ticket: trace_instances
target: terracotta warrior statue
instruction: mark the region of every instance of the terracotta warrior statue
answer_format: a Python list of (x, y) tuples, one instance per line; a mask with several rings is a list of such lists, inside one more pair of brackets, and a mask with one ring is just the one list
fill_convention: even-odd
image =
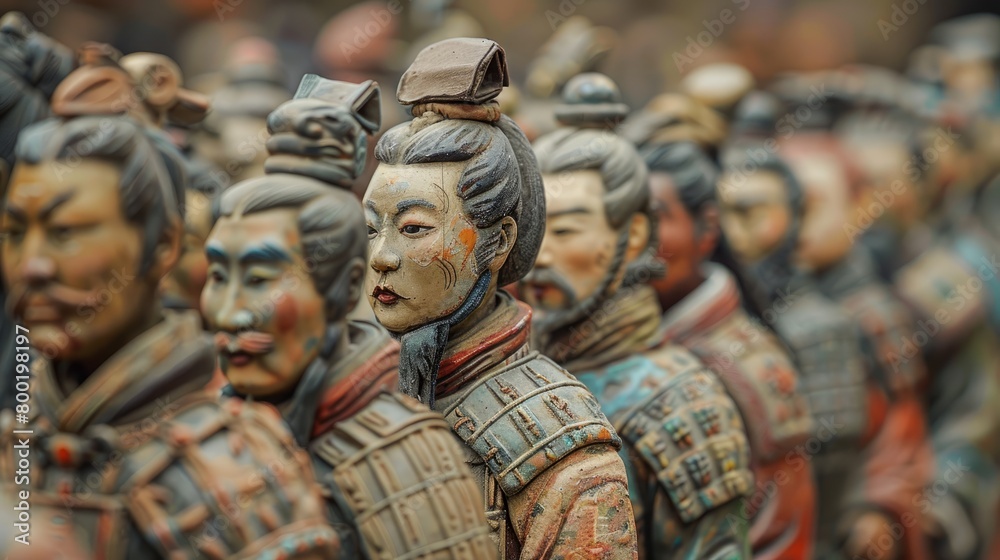
[[(49, 99), (56, 86), (74, 67), (74, 58), (70, 50), (34, 29), (24, 14), (12, 11), (0, 16), (0, 96), (4, 101), (0, 102), (0, 193), (6, 184), (14, 158), (14, 149), (17, 137), (26, 126), (51, 116)], [(0, 348), (0, 409), (14, 405), (15, 366), (13, 345)], [(16, 337), (14, 321), (0, 308), (0, 340), (12, 340)], [(5, 300), (5, 289), (0, 282), (0, 301)]]
[(905, 372), (887, 370), (886, 352), (901, 344), (898, 326), (888, 321), (897, 318), (884, 312), (889, 303), (871, 298), (860, 311), (843, 295), (818, 290), (827, 286), (825, 277), (818, 282), (794, 265), (808, 262), (811, 271), (832, 252), (817, 245), (818, 237), (831, 243), (841, 239), (828, 229), (820, 234), (814, 230), (830, 226), (827, 206), (806, 198), (802, 187), (785, 162), (772, 156), (756, 161), (756, 168), (731, 160), (717, 188), (722, 229), (745, 275), (749, 292), (766, 311), (765, 316), (792, 351), (816, 421), (814, 436), (816, 474), (819, 488), (816, 554), (817, 558), (926, 558), (926, 545), (922, 539), (921, 512), (914, 501), (929, 478), (930, 456), (926, 443), (923, 410)]
[[(897, 241), (891, 276), (895, 293), (904, 301), (914, 322), (906, 341), (896, 351), (895, 361), (904, 366), (926, 362), (929, 378), (923, 390), (935, 466), (931, 485), (923, 494), (930, 523), (927, 531), (936, 557), (951, 560), (973, 560), (988, 558), (989, 543), (998, 533), (1000, 505), (1000, 409), (995, 405), (1000, 398), (1000, 380), (995, 373), (1000, 362), (1000, 337), (997, 330), (998, 268), (994, 261), (999, 247), (974, 216), (967, 216), (962, 222), (952, 223), (936, 215), (944, 204), (941, 195), (955, 196), (958, 191), (951, 183), (964, 181), (951, 172), (967, 170), (961, 163), (964, 139), (958, 137), (950, 147), (946, 142), (950, 137), (937, 131), (915, 150), (909, 148), (913, 138), (882, 129), (880, 133), (859, 126), (847, 137), (853, 159), (861, 164), (866, 188), (851, 199), (854, 217), (872, 216), (872, 210), (886, 209), (881, 221)], [(933, 162), (921, 158), (910, 168), (912, 154), (927, 151), (936, 158)], [(898, 198), (917, 198), (916, 204), (884, 204)], [(906, 170), (923, 170), (915, 175)]]
[(813, 552), (816, 496), (812, 457), (817, 449), (806, 446), (814, 427), (798, 371), (784, 346), (765, 323), (745, 310), (736, 278), (726, 268), (709, 260), (720, 248), (719, 215), (715, 194), (718, 168), (696, 144), (671, 138), (669, 142), (647, 141), (639, 149), (650, 171), (649, 181), (659, 237), (659, 256), (668, 264), (665, 277), (651, 281), (664, 313), (661, 331), (664, 343), (681, 343), (713, 367), (736, 402), (748, 432), (753, 471), (756, 479), (753, 494), (742, 501), (738, 521), (748, 526), (755, 559), (810, 558)]
[(202, 296), (202, 309), (210, 328), (214, 330), (224, 372), (230, 384), (223, 393), (273, 404), (281, 413), (299, 444), (308, 448), (327, 499), (328, 516), (340, 535), (345, 558), (401, 558), (426, 553), (428, 558), (495, 558), (472, 474), (444, 419), (409, 397), (387, 393), (397, 386), (399, 346), (380, 326), (346, 318), (361, 296), (367, 252), (367, 235), (362, 209), (349, 187), (365, 165), (367, 136), (380, 127), (379, 88), (373, 81), (353, 85), (306, 74), (294, 99), (280, 106), (268, 118), (270, 137), (264, 176), (235, 185), (221, 197), (220, 216), (206, 244), (210, 275)]
[(912, 315), (878, 278), (871, 260), (861, 246), (855, 245), (845, 229), (851, 218), (859, 189), (850, 179), (850, 162), (839, 148), (821, 133), (802, 130), (782, 146), (782, 154), (803, 186), (805, 205), (795, 258), (797, 266), (814, 277), (821, 292), (839, 305), (859, 329), (861, 350), (868, 386), (868, 426), (872, 428), (866, 436), (873, 453), (866, 461), (865, 477), (857, 483), (871, 504), (877, 505), (877, 509), (857, 518), (846, 546), (849, 553), (865, 558), (926, 558), (927, 547), (921, 522), (928, 507), (917, 499), (932, 476), (932, 457), (929, 453), (924, 410), (918, 392), (926, 381), (925, 365), (918, 351), (912, 345), (915, 324)]
[(30, 398), (23, 408), (0, 415), (2, 503), (25, 506), (2, 512), (4, 527), (17, 533), (0, 544), (4, 558), (175, 558), (179, 557), (328, 559), (338, 557), (339, 538), (324, 520), (320, 495), (307, 458), (273, 412), (258, 405), (210, 399), (202, 389), (213, 373), (216, 355), (196, 315), (162, 312), (156, 294), (159, 281), (177, 260), (182, 220), (178, 210), (183, 191), (171, 178), (180, 167), (168, 145), (152, 139), (150, 130), (121, 112), (131, 88), (122, 75), (89, 65), (74, 72), (55, 91), (51, 102), (56, 117), (23, 130), (2, 216), (2, 274), (9, 291), (6, 304), (36, 356), (31, 365)]
[(268, 154), (266, 147), (268, 115), (291, 96), (286, 89), (280, 61), (267, 44), (254, 40), (237, 44), (229, 55), (225, 69), (225, 84), (211, 92), (212, 111), (191, 137), (195, 153), (227, 173), (234, 183), (259, 176), (263, 173), (263, 163)]
[(155, 127), (164, 131), (181, 152), (185, 169), (184, 232), (179, 260), (161, 283), (161, 294), (164, 306), (171, 309), (198, 309), (200, 296), (205, 283), (208, 265), (204, 250), (204, 243), (213, 224), (213, 211), (218, 205), (217, 197), (231, 184), (229, 175), (195, 153), (190, 143), (190, 129), (204, 119), (209, 109), (208, 97), (182, 87), (183, 77), (178, 65), (166, 56), (156, 53), (139, 52), (123, 56), (118, 62), (131, 76), (136, 85), (142, 108)]
[(740, 413), (714, 372), (685, 348), (674, 343), (660, 344), (661, 310), (649, 279), (663, 275), (663, 265), (655, 256), (657, 238), (650, 212), (646, 167), (632, 144), (608, 130), (623, 118), (628, 108), (621, 101), (616, 85), (604, 75), (591, 73), (576, 76), (566, 85), (563, 105), (557, 107), (557, 116), (566, 126), (540, 138), (533, 144), (545, 185), (546, 233), (534, 267), (518, 288), (523, 298), (534, 310), (533, 334), (539, 349), (592, 389), (626, 445), (622, 453), (628, 474), (641, 558), (701, 558), (708, 551), (725, 558), (751, 558), (746, 524), (728, 521), (740, 514), (739, 498), (749, 493), (752, 485), (748, 442)]
[(636, 544), (626, 473), (617, 451), (622, 442), (587, 388), (558, 365), (528, 347), (530, 309), (496, 287), (518, 282), (530, 269), (544, 234), (544, 194), (537, 164), (525, 137), (509, 118), (499, 113), (494, 97), (509, 83), (504, 52), (493, 40), (463, 38), (443, 41), (425, 48), (402, 77), (396, 98), (411, 107), (416, 119), (386, 131), (375, 148), (379, 165), (364, 198), (370, 250), (365, 286), (378, 321), (401, 340), (400, 389), (445, 414), (479, 482), (492, 535), (502, 558), (635, 558)]

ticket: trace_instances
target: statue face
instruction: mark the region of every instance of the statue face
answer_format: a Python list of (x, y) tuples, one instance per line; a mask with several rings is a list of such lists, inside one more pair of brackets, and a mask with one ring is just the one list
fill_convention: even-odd
[(614, 255), (619, 232), (611, 227), (607, 219), (603, 197), (605, 190), (600, 173), (592, 169), (543, 176), (546, 199), (546, 229), (542, 244), (533, 269), (522, 283), (521, 297), (536, 310), (537, 316), (544, 317), (546, 313), (571, 308), (575, 303), (595, 294), (609, 271)]
[(851, 212), (852, 202), (846, 177), (838, 162), (833, 158), (819, 153), (803, 159), (792, 161), (793, 170), (802, 183), (805, 197), (805, 210), (803, 215), (796, 256), (798, 263), (806, 270), (822, 270), (842, 260), (852, 248), (852, 237), (845, 228), (845, 224), (851, 224)]
[(464, 213), (456, 188), (466, 162), (449, 162), (406, 165), (379, 165), (363, 198), (369, 237), (369, 263), (365, 278), (365, 291), (378, 321), (390, 331), (405, 332), (447, 316), (459, 308), (482, 272), (474, 254), (482, 233)]
[(238, 392), (258, 397), (278, 396), (292, 390), (308, 365), (319, 353), (326, 329), (325, 302), (312, 283), (301, 247), (297, 225), (298, 209), (275, 209), (247, 215), (236, 214), (220, 218), (208, 239), (205, 248), (209, 264), (207, 281), (201, 297), (201, 308), (220, 348), (220, 361), (227, 378)]
[(722, 178), (717, 189), (720, 212), (720, 224), (736, 256), (746, 263), (752, 263), (766, 256), (780, 245), (791, 223), (791, 217), (787, 202), (787, 195), (781, 177), (770, 171), (758, 171), (749, 175), (736, 178), (728, 174)]
[(658, 257), (667, 263), (667, 273), (665, 277), (653, 280), (652, 284), (660, 295), (662, 300), (677, 301), (686, 294), (684, 288), (700, 278), (699, 267), (705, 256), (699, 250), (695, 221), (678, 196), (676, 187), (668, 174), (653, 172), (650, 176), (650, 186), (653, 206), (656, 211), (659, 243)]
[[(857, 207), (854, 211), (854, 216), (879, 217), (884, 213), (885, 219), (900, 229), (906, 229), (922, 220), (927, 209), (918, 185), (913, 180), (913, 174), (909, 151), (903, 145), (890, 141), (873, 141), (858, 147), (852, 152), (868, 179), (871, 190), (859, 199)], [(852, 216), (851, 223), (856, 225), (858, 218)]]
[(198, 192), (190, 191), (185, 193), (186, 201), (185, 224), (181, 247), (181, 254), (177, 264), (162, 281), (161, 288), (161, 295), (180, 304), (185, 308), (198, 309), (202, 290), (206, 282), (208, 263), (204, 249), (205, 243), (211, 229), (211, 203), (208, 197)]
[(51, 359), (76, 361), (103, 360), (132, 338), (148, 314), (149, 307), (141, 303), (152, 301), (159, 278), (138, 277), (143, 251), (142, 233), (139, 227), (126, 221), (121, 211), (119, 187), (120, 171), (113, 165), (102, 161), (83, 159), (69, 171), (63, 162), (17, 163), (11, 179), (1, 226), (6, 235), (2, 248), (3, 277), (8, 287), (8, 310), (30, 330), (32, 343)]
[(216, 121), (219, 134), (217, 138), (206, 135), (199, 137), (194, 144), (199, 155), (213, 162), (230, 175), (234, 184), (247, 179), (258, 177), (264, 174), (263, 165), (268, 153), (265, 145), (268, 137), (266, 120), (258, 117), (237, 115), (219, 115)]

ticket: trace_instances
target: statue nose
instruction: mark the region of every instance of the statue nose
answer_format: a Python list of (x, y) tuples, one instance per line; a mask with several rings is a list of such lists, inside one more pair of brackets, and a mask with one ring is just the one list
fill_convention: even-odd
[(32, 256), (27, 259), (21, 271), (21, 275), (24, 280), (31, 284), (43, 284), (53, 279), (55, 275), (56, 269), (55, 261), (51, 258), (39, 256)]

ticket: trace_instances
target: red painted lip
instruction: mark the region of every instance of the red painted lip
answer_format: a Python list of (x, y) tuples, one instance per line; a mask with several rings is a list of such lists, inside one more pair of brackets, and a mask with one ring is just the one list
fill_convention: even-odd
[(237, 367), (243, 367), (249, 364), (253, 359), (252, 355), (243, 351), (238, 351), (231, 353), (226, 352), (226, 358), (230, 365)]
[(401, 299), (405, 299), (400, 296), (387, 287), (378, 286), (373, 291), (373, 297), (381, 303), (385, 305), (392, 305), (396, 303)]

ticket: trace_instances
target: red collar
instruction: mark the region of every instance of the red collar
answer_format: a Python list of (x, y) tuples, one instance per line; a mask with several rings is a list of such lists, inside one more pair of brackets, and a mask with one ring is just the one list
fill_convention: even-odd
[(436, 397), (441, 398), (457, 391), (484, 372), (516, 355), (527, 345), (531, 315), (531, 309), (525, 304), (515, 300), (510, 295), (498, 293), (498, 301), (497, 308), (473, 330), (454, 340), (450, 340), (439, 368), (436, 391)]

